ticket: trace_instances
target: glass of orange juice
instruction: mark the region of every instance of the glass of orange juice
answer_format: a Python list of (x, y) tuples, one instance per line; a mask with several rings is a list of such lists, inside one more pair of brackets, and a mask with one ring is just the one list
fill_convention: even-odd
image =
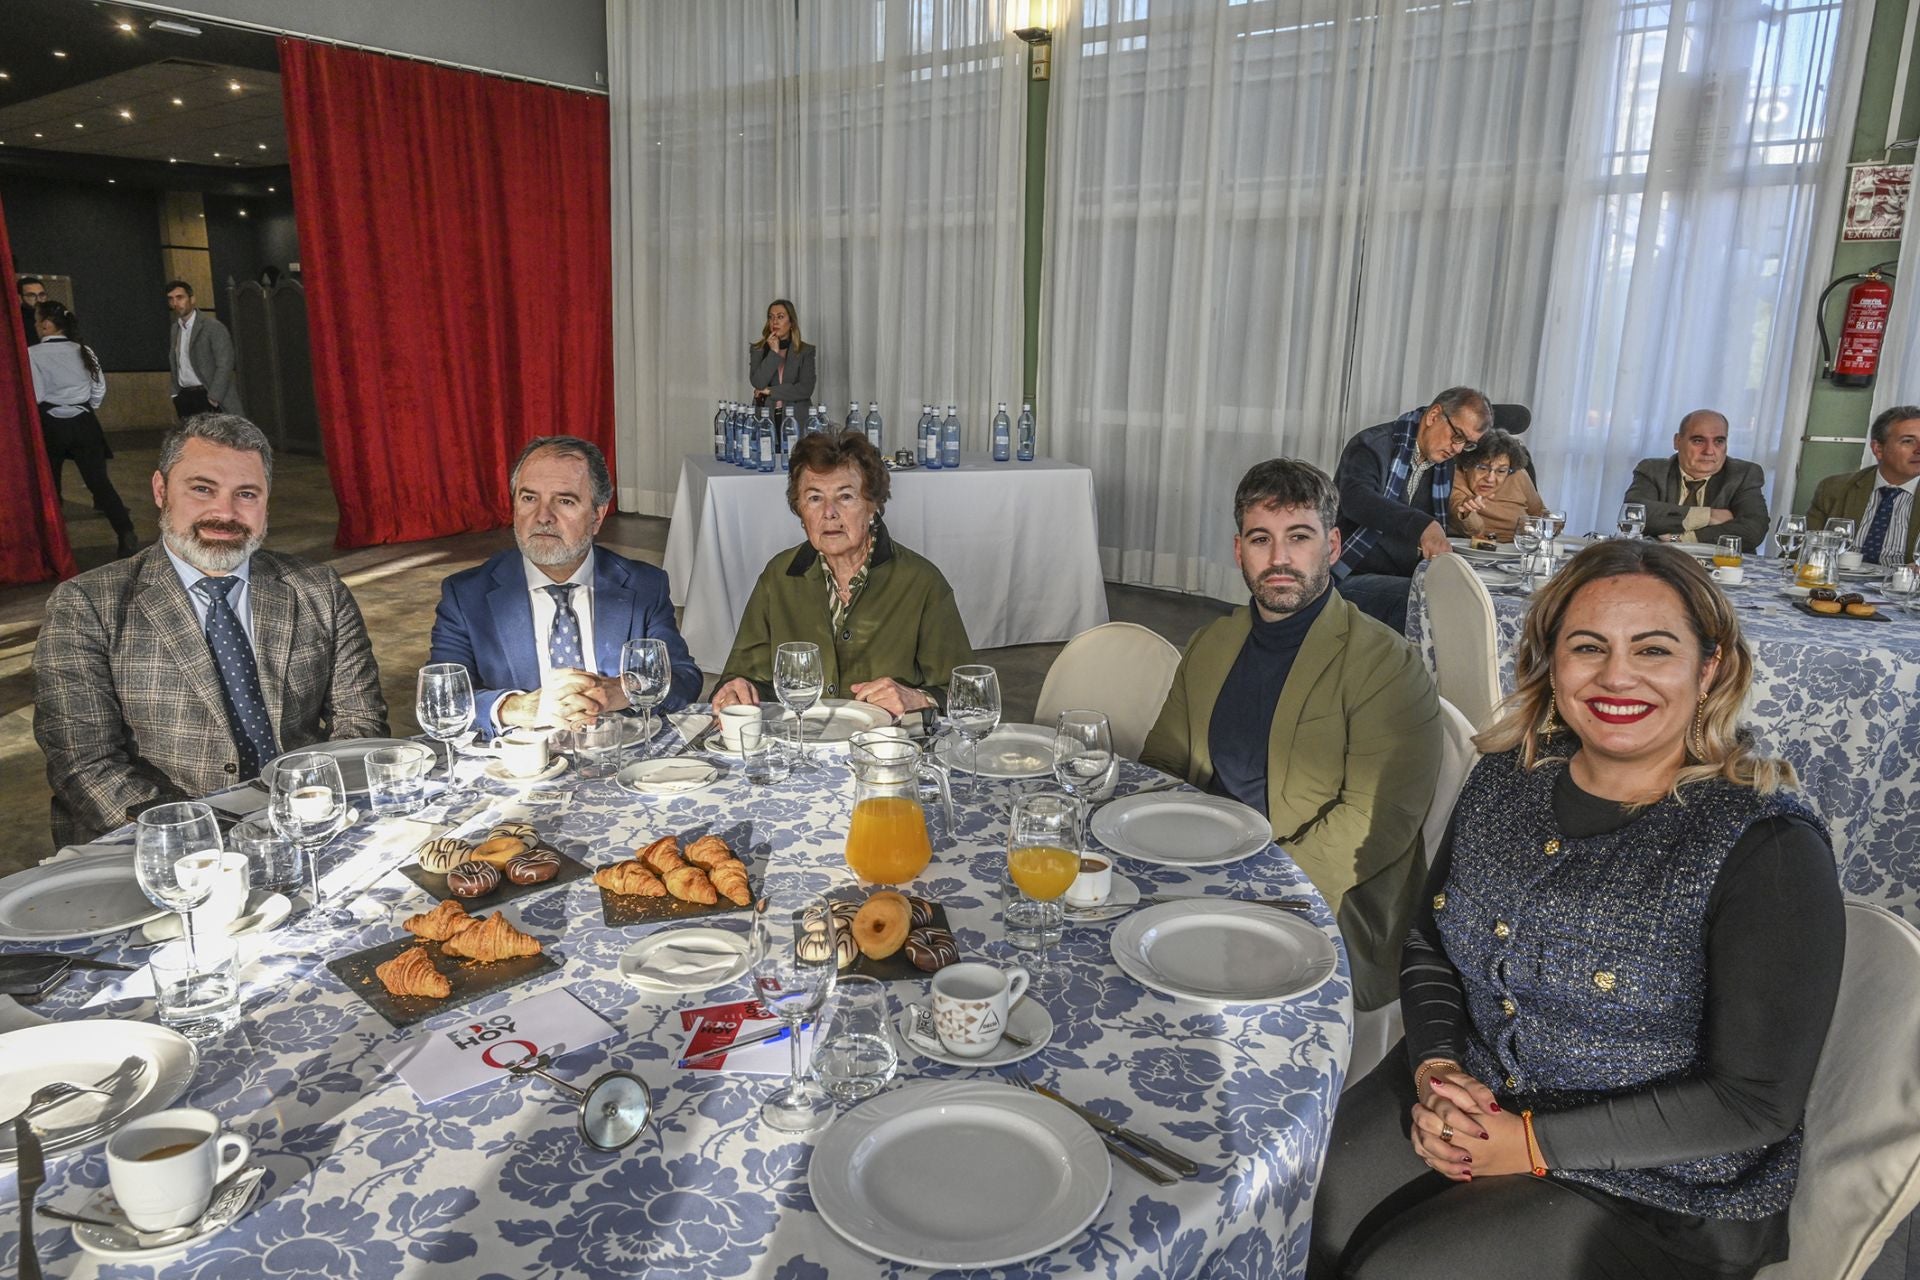
[(1742, 539), (1736, 535), (1726, 535), (1718, 537), (1712, 561), (1715, 567), (1727, 568), (1738, 567), (1742, 565)]
[(845, 849), (846, 864), (866, 883), (906, 884), (918, 877), (931, 862), (932, 850), (926, 817), (918, 791), (924, 766), (922, 749), (908, 738), (875, 732), (859, 734), (849, 743), (849, 758), (854, 774), (854, 806)]
[(1018, 948), (1039, 952), (1043, 963), (1047, 951), (1061, 939), (1064, 910), (1059, 900), (1079, 873), (1080, 824), (1078, 803), (1071, 797), (1055, 791), (1034, 789), (1016, 797), (1010, 819), (1006, 870), (1009, 884), (1003, 905), (1003, 918), (1009, 943)]

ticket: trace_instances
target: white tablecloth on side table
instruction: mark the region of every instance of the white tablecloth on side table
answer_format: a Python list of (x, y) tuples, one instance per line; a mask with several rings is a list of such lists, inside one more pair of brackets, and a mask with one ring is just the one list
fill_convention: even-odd
[[(966, 455), (960, 470), (894, 472), (885, 519), (895, 541), (931, 559), (951, 584), (972, 645), (978, 649), (1062, 641), (1109, 619), (1099, 561), (1093, 478), (1086, 467), (1048, 459), (993, 464), (985, 455)], [(747, 472), (703, 454), (689, 454), (683, 464), (664, 561), (674, 603), (685, 607), (681, 630), (697, 663), (708, 672), (721, 672), (754, 583), (772, 556), (805, 540), (800, 521), (786, 506), (786, 473)]]

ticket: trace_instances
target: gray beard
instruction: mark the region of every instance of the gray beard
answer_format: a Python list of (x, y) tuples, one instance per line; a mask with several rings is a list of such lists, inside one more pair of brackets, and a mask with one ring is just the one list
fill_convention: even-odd
[(582, 559), (592, 547), (592, 535), (589, 534), (576, 544), (567, 543), (563, 540), (556, 542), (550, 540), (516, 539), (519, 548), (528, 561), (539, 567), (549, 567), (571, 563)]
[(163, 507), (159, 521), (164, 543), (173, 553), (194, 567), (209, 575), (225, 575), (231, 573), (247, 561), (264, 542), (264, 531), (253, 534), (237, 545), (211, 544), (189, 531), (179, 531), (173, 527), (170, 513)]

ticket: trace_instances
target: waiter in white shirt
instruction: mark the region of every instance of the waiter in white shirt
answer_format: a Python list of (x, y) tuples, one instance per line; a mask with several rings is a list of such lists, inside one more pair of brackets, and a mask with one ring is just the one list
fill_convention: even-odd
[(171, 315), (169, 349), (172, 400), (181, 422), (200, 413), (215, 412), (244, 415), (237, 386), (234, 345), (228, 329), (212, 314), (201, 314), (196, 307), (192, 286), (181, 279), (167, 284), (166, 299)]
[(57, 492), (66, 460), (73, 460), (91, 494), (96, 508), (106, 516), (117, 537), (117, 557), (127, 557), (139, 549), (129, 511), (113, 484), (106, 465), (110, 452), (101, 426), (94, 412), (104, 400), (107, 385), (97, 355), (80, 341), (77, 317), (58, 301), (42, 301), (35, 309), (37, 343), (28, 349), (34, 392)]

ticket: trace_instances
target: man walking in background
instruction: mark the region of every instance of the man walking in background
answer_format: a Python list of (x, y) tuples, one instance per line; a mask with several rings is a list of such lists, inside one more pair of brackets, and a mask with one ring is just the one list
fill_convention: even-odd
[(211, 314), (201, 314), (196, 307), (192, 286), (181, 279), (167, 284), (166, 299), (171, 316), (169, 348), (172, 399), (179, 419), (183, 422), (200, 413), (215, 412), (244, 415), (237, 387), (234, 344), (227, 328)]

